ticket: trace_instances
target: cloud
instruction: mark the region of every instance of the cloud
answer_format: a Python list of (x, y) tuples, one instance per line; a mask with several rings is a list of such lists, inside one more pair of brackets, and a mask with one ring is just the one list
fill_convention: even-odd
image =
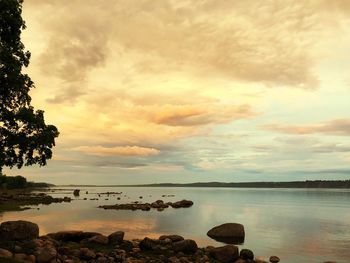
[(155, 123), (160, 124), (172, 126), (190, 126), (203, 125), (217, 123), (226, 123), (235, 120), (243, 118), (248, 118), (254, 116), (254, 114), (251, 109), (249, 105), (232, 106), (218, 105), (215, 107), (210, 107), (182, 105), (165, 105), (152, 114), (153, 115), (152, 119)]
[[(66, 81), (83, 81), (92, 70), (101, 67), (111, 58), (121, 61), (125, 58), (132, 59), (131, 68), (138, 72), (159, 74), (164, 72), (183, 71), (196, 72), (200, 75), (209, 73), (228, 78), (232, 78), (254, 83), (259, 82), (274, 86), (286, 86), (313, 88), (318, 85), (318, 80), (313, 71), (315, 59), (312, 49), (318, 45), (326, 29), (335, 25), (325, 19), (319, 10), (328, 10), (324, 6), (330, 1), (301, 1), (289, 0), (267, 1), (244, 1), (208, 0), (195, 3), (186, 2), (138, 0), (118, 1), (103, 1), (81, 0), (68, 2), (64, 6), (58, 1), (53, 1), (49, 4), (44, 1), (33, 1), (27, 5), (33, 8), (46, 8), (42, 29), (48, 34), (48, 43), (41, 57), (42, 68), (45, 73), (57, 76)], [(344, 6), (349, 6), (343, 1), (336, 1), (332, 9), (338, 10)], [(74, 14), (69, 10), (79, 10), (79, 14)]]
[(79, 151), (90, 155), (105, 156), (148, 156), (157, 155), (161, 152), (157, 149), (138, 146), (119, 146), (113, 147), (93, 146), (78, 146), (80, 147), (75, 147), (70, 150)]
[(309, 125), (290, 125), (270, 124), (262, 125), (261, 128), (267, 130), (284, 133), (289, 134), (301, 134), (299, 135), (312, 134), (321, 133), (334, 135), (345, 136), (350, 136), (350, 119), (337, 119), (326, 122), (317, 124)]
[(133, 162), (135, 163), (127, 162), (120, 162), (105, 160), (101, 161), (100, 161), (92, 163), (93, 166), (104, 167), (117, 167), (127, 169), (133, 169), (148, 166), (148, 165), (143, 163), (139, 163)]

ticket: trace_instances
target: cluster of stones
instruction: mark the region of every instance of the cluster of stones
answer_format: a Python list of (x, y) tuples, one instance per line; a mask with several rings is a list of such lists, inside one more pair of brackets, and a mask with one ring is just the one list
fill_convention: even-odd
[(71, 197), (55, 198), (53, 197), (44, 193), (25, 193), (27, 192), (12, 194), (4, 192), (0, 194), (0, 204), (2, 203), (6, 203), (10, 202), (17, 203), (20, 205), (30, 205), (47, 204), (56, 203), (67, 202), (71, 202)]
[[(107, 263), (112, 262), (143, 263), (141, 262), (159, 263), (163, 262), (170, 263), (186, 263), (190, 262), (203, 263), (211, 262), (234, 263), (263, 263), (265, 261), (254, 258), (253, 252), (247, 249), (243, 249), (239, 252), (238, 246), (232, 245), (228, 245), (220, 247), (214, 247), (198, 248), (197, 244), (194, 240), (186, 239), (178, 235), (165, 235), (161, 236), (157, 239), (152, 239), (147, 237), (141, 240), (134, 240), (130, 241), (124, 240), (124, 232), (120, 231), (115, 232), (107, 236), (94, 232), (72, 231), (66, 231), (48, 234), (44, 236), (39, 237), (39, 229), (37, 225), (33, 223), (25, 221), (9, 221), (0, 224), (0, 258), (11, 258), (19, 262), (32, 263), (62, 263), (85, 262)], [(275, 263), (279, 262), (279, 258), (275, 256), (270, 258), (270, 262)]]
[(175, 202), (166, 202), (166, 203), (162, 200), (157, 200), (157, 201), (150, 203), (142, 203), (136, 202), (123, 204), (107, 205), (103, 205), (98, 207), (101, 208), (105, 209), (124, 210), (139, 210), (148, 211), (152, 209), (157, 209), (158, 211), (162, 211), (167, 208), (169, 207), (176, 208), (187, 208), (192, 206), (193, 202), (189, 200), (183, 200)]

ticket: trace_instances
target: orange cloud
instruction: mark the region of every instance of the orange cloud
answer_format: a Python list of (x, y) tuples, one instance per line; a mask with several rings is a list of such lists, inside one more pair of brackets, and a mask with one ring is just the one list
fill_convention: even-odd
[(113, 147), (93, 146), (81, 146), (73, 148), (72, 149), (72, 150), (81, 152), (92, 155), (105, 156), (148, 156), (157, 155), (161, 152), (157, 149), (137, 146), (121, 146)]
[(201, 106), (192, 106), (184, 105), (180, 106), (176, 105), (166, 105), (158, 111), (153, 113), (152, 121), (158, 124), (173, 126), (193, 126), (210, 124), (219, 123), (223, 123), (232, 121), (236, 119), (244, 118), (248, 118), (254, 115), (249, 105), (230, 106), (220, 105), (207, 105), (207, 107)]
[(321, 133), (346, 136), (350, 136), (350, 119), (338, 119), (322, 123), (310, 125), (286, 125), (272, 124), (262, 125), (261, 128), (268, 130), (280, 132), (290, 134), (308, 134)]

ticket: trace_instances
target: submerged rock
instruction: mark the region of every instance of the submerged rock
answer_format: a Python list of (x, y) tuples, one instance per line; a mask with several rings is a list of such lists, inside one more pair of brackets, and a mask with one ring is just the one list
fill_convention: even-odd
[(218, 241), (230, 244), (240, 244), (244, 242), (245, 234), (244, 226), (242, 224), (234, 223), (227, 223), (215, 227), (208, 231), (207, 234), (210, 237)]
[(157, 200), (157, 201), (150, 203), (142, 203), (137, 201), (130, 203), (123, 204), (107, 205), (103, 205), (98, 207), (101, 208), (105, 209), (124, 210), (139, 210), (148, 211), (152, 209), (150, 208), (157, 209), (158, 211), (162, 211), (170, 206), (174, 208), (185, 208), (189, 207), (193, 205), (193, 202), (189, 200), (182, 200), (174, 203), (170, 202), (164, 203), (164, 201), (162, 200)]
[(174, 208), (182, 208), (191, 207), (193, 204), (193, 202), (189, 200), (184, 200), (186, 199), (179, 201), (178, 201), (174, 203), (173, 203), (170, 205)]

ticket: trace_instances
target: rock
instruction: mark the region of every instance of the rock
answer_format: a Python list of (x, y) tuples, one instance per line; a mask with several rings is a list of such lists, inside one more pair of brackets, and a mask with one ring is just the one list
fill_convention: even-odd
[(34, 255), (29, 255), (22, 253), (18, 253), (14, 255), (14, 259), (21, 262), (28, 263), (35, 263), (36, 261), (36, 259)]
[(190, 239), (188, 239), (186, 240), (178, 241), (173, 243), (173, 250), (176, 252), (193, 253), (194, 253), (197, 251), (198, 247), (195, 241)]
[(240, 257), (245, 260), (253, 260), (254, 258), (254, 254), (251, 250), (247, 249), (242, 249), (240, 252)]
[(233, 245), (228, 245), (224, 246), (211, 249), (209, 253), (211, 257), (221, 262), (226, 263), (233, 262), (239, 258), (239, 251), (237, 246)]
[(279, 257), (275, 256), (271, 256), (269, 259), (270, 262), (273, 263), (278, 263), (280, 261)]
[(105, 257), (99, 257), (97, 260), (98, 263), (108, 263), (108, 259)]
[(50, 246), (46, 246), (48, 247), (43, 247), (38, 250), (37, 254), (37, 258), (36, 258), (38, 263), (48, 263), (55, 259), (57, 256), (57, 252), (55, 248)]
[(180, 263), (181, 262), (177, 257), (173, 256), (174, 257), (171, 257), (168, 259), (170, 263)]
[(58, 249), (58, 253), (62, 255), (70, 255), (72, 253), (72, 249), (66, 246), (62, 246), (64, 247), (59, 247)]
[(95, 252), (87, 248), (80, 248), (80, 258), (83, 259), (88, 260), (96, 258), (96, 254), (94, 253)]
[(255, 259), (256, 263), (267, 263), (267, 262), (263, 256), (256, 256)]
[(11, 221), (3, 222), (0, 226), (0, 240), (5, 241), (14, 241), (29, 240), (37, 238), (39, 235), (39, 228), (37, 224), (31, 222), (18, 220), (20, 221)]
[(40, 247), (44, 246), (45, 242), (41, 239), (33, 239), (31, 242), (34, 247)]
[(147, 237), (146, 237), (140, 242), (139, 246), (141, 250), (152, 250), (156, 249), (156, 247), (159, 243), (159, 241), (157, 240), (151, 239)]
[(108, 242), (111, 244), (119, 244), (123, 242), (124, 236), (125, 233), (122, 231), (117, 231), (113, 233), (108, 236)]
[(5, 249), (0, 248), (0, 258), (12, 258), (13, 254), (9, 251)]
[(100, 233), (92, 232), (74, 231), (61, 231), (59, 232), (47, 234), (49, 237), (56, 240), (68, 242), (69, 241), (75, 242), (79, 242), (83, 240), (83, 239), (87, 239), (97, 235), (100, 235)]
[(184, 240), (184, 238), (182, 236), (178, 235), (163, 235), (159, 237), (159, 240), (164, 240), (169, 239), (173, 242), (176, 242)]
[(88, 239), (89, 244), (90, 243), (94, 243), (98, 244), (107, 245), (109, 241), (109, 238), (103, 235), (96, 235)]
[(218, 241), (231, 244), (240, 244), (244, 242), (245, 234), (244, 227), (242, 224), (234, 223), (227, 223), (215, 227), (208, 231), (207, 234), (210, 237)]
[(193, 204), (193, 202), (189, 200), (180, 200), (182, 201), (178, 201), (174, 203), (171, 203), (171, 206), (174, 208), (184, 208), (191, 207)]

